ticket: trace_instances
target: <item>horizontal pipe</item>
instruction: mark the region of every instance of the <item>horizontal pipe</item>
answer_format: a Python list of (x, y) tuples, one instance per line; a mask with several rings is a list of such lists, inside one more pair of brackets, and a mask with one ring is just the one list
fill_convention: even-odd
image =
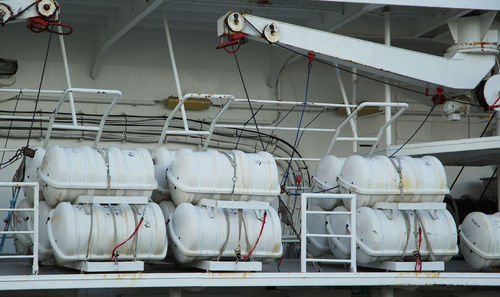
[(54, 124), (52, 127), (53, 129), (68, 130), (88, 131), (99, 131), (99, 127), (85, 126), (64, 125), (60, 124)]
[(341, 259), (320, 259), (306, 258), (307, 263), (308, 262), (333, 263), (351, 263), (351, 260)]
[[(297, 127), (286, 127), (264, 126), (258, 126), (259, 130), (274, 130), (293, 131), (297, 131)], [(217, 124), (216, 127), (220, 128), (224, 128), (245, 129), (256, 129), (256, 127), (255, 126), (247, 125), (249, 126), (241, 125), (233, 125), (221, 124)], [(337, 130), (336, 129), (314, 128), (302, 128), (299, 130), (303, 131), (320, 132), (334, 132)]]
[[(319, 161), (322, 159), (318, 158), (292, 158), (292, 161)], [(291, 158), (283, 157), (275, 157), (274, 159), (277, 161), (289, 161), (290, 159)]]
[(351, 215), (351, 212), (345, 211), (306, 211), (306, 214), (314, 214), (331, 215)]
[[(295, 101), (297, 102), (291, 101), (284, 101), (270, 100), (244, 99), (234, 99), (234, 102), (246, 102), (250, 101), (252, 103), (268, 104), (273, 105), (290, 105), (303, 106), (305, 102)], [(308, 106), (323, 107), (348, 107), (355, 108), (358, 106), (356, 105), (346, 104), (326, 103), (308, 102), (304, 105)]]
[(307, 233), (306, 236), (306, 237), (310, 237), (333, 238), (351, 238), (351, 235), (347, 235), (333, 234), (311, 234)]

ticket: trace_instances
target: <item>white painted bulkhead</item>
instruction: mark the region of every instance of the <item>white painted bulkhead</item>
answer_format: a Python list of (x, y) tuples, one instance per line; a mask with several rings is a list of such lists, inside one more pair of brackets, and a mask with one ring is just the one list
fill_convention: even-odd
[[(68, 54), (70, 71), (73, 87), (116, 89), (123, 92), (123, 102), (114, 109), (112, 114), (151, 116), (168, 115), (163, 99), (176, 94), (175, 87), (163, 31), (159, 28), (138, 27), (133, 29), (115, 43), (107, 54), (98, 78), (94, 80), (89, 75), (99, 42), (93, 37), (101, 28), (82, 24), (74, 24), (75, 33), (65, 38)], [(214, 48), (219, 42), (212, 31), (195, 32), (178, 26), (173, 28), (172, 35), (181, 85), (185, 91), (226, 94), (232, 94), (239, 98), (246, 98), (232, 56)], [(257, 99), (275, 99), (278, 92), (280, 100), (303, 101), (307, 60), (303, 58), (285, 67), (277, 91), (269, 80), (273, 65), (284, 54), (282, 50), (253, 42), (243, 45), (238, 56), (250, 97)], [(48, 35), (44, 34), (33, 34), (25, 29), (22, 24), (1, 28), (0, 35), (3, 40), (0, 53), (2, 57), (19, 59), (19, 68), (15, 83), (8, 88), (24, 88), (37, 89), (39, 81)], [(488, 119), (483, 117), (471, 116), (469, 125), (466, 117), (458, 122), (448, 122), (438, 106), (433, 114), (412, 141), (416, 142), (478, 137)], [(411, 135), (431, 106), (429, 98), (392, 88), (393, 100), (412, 104), (408, 113), (399, 119), (393, 127), (393, 143), (401, 144)], [(314, 102), (341, 103), (341, 95), (335, 82), (335, 69), (313, 62), (308, 98)], [(466, 168), (451, 194), (457, 197), (467, 193), (479, 196), (483, 188), (480, 178), (491, 176), (494, 168), (486, 167)], [(59, 44), (53, 38), (43, 85), (43, 89), (66, 89)], [(331, 134), (310, 132), (304, 134), (298, 148), (304, 157), (322, 157), (331, 139)], [(153, 150), (159, 135), (146, 135), (143, 139), (131, 134), (125, 140), (126, 130), (122, 126), (123, 134), (118, 141), (101, 141), (101, 147), (116, 147), (132, 149), (143, 147)], [(384, 85), (360, 78), (357, 84), (357, 101), (384, 101)], [(374, 136), (384, 121), (382, 112), (358, 118), (359, 135)], [(329, 110), (322, 113), (311, 127), (324, 128), (335, 128), (344, 117), (335, 110)], [(244, 105), (239, 108), (230, 109), (222, 118), (223, 122), (242, 124), (252, 116)], [(273, 107), (265, 107), (256, 117), (264, 125), (273, 125), (287, 110), (278, 111)], [(434, 53), (441, 54), (445, 47), (441, 45), (429, 45), (407, 40), (397, 40), (392, 43)], [(98, 114), (105, 110), (106, 104), (96, 104), (98, 98), (83, 98), (87, 103), (77, 105), (77, 112)], [(50, 143), (78, 147), (85, 145), (92, 145), (90, 137), (82, 134), (81, 138), (72, 140), (54, 139)], [(118, 294), (136, 296), (142, 292), (109, 289), (106, 293), (82, 290), (80, 294), (110, 296)], [(46, 115), (53, 110), (55, 97), (43, 96), (38, 108)], [(188, 117), (210, 120), (219, 109), (212, 107), (206, 112), (188, 111)], [(11, 136), (8, 147), (19, 147), (25, 143), (23, 131), (15, 131)], [(348, 157), (353, 146), (347, 142), (336, 145), (334, 154), (339, 157)], [(27, 94), (19, 103), (17, 110), (32, 111), (35, 97)], [(300, 115), (300, 108), (296, 108), (280, 125), (297, 126)], [(1, 109), (12, 111), (16, 100), (6, 100), (15, 94), (0, 94)], [(352, 296), (351, 290), (318, 290), (318, 295)], [(276, 131), (273, 133), (293, 144), (296, 131)], [(10, 180), (17, 164), (0, 171), (0, 180)], [(248, 142), (242, 138), (240, 149), (252, 151), (260, 146), (259, 142)], [(452, 183), (459, 168), (446, 166), (448, 186)], [(342, 73), (342, 77), (348, 94), (352, 94), (351, 74)], [(42, 140), (35, 129), (30, 145), (42, 144)], [(396, 291), (396, 296), (420, 296), (418, 292)], [(306, 112), (303, 122), (307, 123), (315, 117), (319, 109), (314, 112)], [(311, 291), (286, 292), (282, 290), (283, 294), (310, 296)], [(225, 295), (236, 296), (244, 295), (239, 291), (222, 290)], [(262, 296), (275, 294), (248, 288), (248, 294), (256, 292)], [(168, 148), (184, 147), (177, 141), (169, 141)], [(477, 296), (477, 293), (453, 292), (456, 296)], [(165, 295), (164, 291), (159, 292), (152, 289), (147, 291), (149, 295)], [(311, 175), (315, 172), (316, 162), (308, 162)], [(286, 168), (286, 162), (278, 162), (281, 174)], [(10, 189), (0, 189), (3, 196), (10, 197)], [(7, 199), (1, 199), (0, 207), (7, 207)], [(488, 292), (479, 296), (495, 296), (496, 292)], [(371, 294), (378, 296), (378, 289), (373, 289)], [(4, 250), (13, 251), (13, 246), (6, 246)], [(356, 21), (351, 28), (361, 27)], [(217, 296), (221, 291), (209, 291)], [(198, 295), (195, 291), (183, 295)], [(2, 126), (8, 126), (8, 122), (4, 121)], [(255, 103), (254, 111), (260, 106)]]

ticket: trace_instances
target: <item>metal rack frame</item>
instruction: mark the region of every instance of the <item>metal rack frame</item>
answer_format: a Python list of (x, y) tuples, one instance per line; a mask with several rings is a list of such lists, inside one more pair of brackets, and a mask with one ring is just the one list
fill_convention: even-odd
[(0, 231), (0, 234), (33, 234), (33, 253), (30, 255), (0, 255), (0, 259), (12, 259), (31, 258), (33, 259), (32, 270), (32, 274), (38, 274), (39, 268), (38, 264), (39, 224), (39, 182), (0, 182), (0, 187), (32, 187), (34, 191), (33, 206), (32, 208), (16, 208), (14, 205), (14, 208), (0, 208), (0, 212), (27, 211), (33, 211), (33, 230), (29, 231)]
[[(356, 255), (356, 194), (341, 194), (319, 193), (301, 193), (301, 231), (300, 235), (301, 239), (300, 254), (300, 270), (303, 274), (307, 272), (307, 262), (328, 263), (345, 264), (350, 263), (350, 270), (355, 273), (357, 272)], [(350, 238), (350, 259), (316, 258), (307, 258), (307, 237), (339, 238)], [(314, 215), (322, 214), (329, 215), (349, 215), (351, 223), (351, 235), (329, 234), (315, 234), (307, 232), (307, 217), (309, 214)], [(308, 199), (350, 199), (350, 211), (337, 211), (333, 210), (329, 211), (313, 211), (307, 210), (307, 205)]]

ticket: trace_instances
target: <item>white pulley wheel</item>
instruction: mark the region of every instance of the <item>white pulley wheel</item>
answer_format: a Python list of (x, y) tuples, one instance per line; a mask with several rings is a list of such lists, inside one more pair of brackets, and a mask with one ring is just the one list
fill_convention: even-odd
[(484, 86), (483, 94), (486, 102), (490, 107), (500, 105), (500, 75), (494, 75), (487, 80)]
[(227, 24), (231, 30), (235, 32), (240, 32), (242, 29), (243, 31), (244, 23), (245, 23), (244, 18), (241, 14), (234, 12), (236, 13), (231, 13), (227, 18)]
[(12, 16), (12, 12), (11, 8), (7, 5), (2, 3), (0, 3), (0, 23), (3, 23), (10, 19)]
[(280, 38), (279, 29), (275, 23), (271, 23), (264, 28), (264, 35), (267, 40), (271, 43), (275, 43), (279, 41)]
[(37, 9), (38, 13), (43, 17), (48, 18), (52, 18), (58, 9), (58, 7), (55, 1), (51, 0), (42, 0), (37, 3)]

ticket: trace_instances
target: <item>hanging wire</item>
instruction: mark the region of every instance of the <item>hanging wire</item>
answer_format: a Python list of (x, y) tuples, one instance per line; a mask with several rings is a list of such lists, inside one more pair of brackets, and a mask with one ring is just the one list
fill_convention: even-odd
[[(491, 116), (491, 117), (487, 123), (479, 137), (482, 138), (485, 134), (489, 126), (496, 115), (496, 110)], [(462, 166), (460, 170), (454, 180), (451, 186), (450, 187), (450, 191), (452, 190), (458, 180), (465, 168), (465, 166)], [(495, 172), (496, 174), (496, 171)]]
[(307, 74), (305, 90), (305, 97), (299, 122), (296, 135), (294, 142), (294, 150), (291, 155), (289, 160), (285, 174), (281, 183), (283, 187), (286, 183), (288, 178), (292, 160), (293, 160), (294, 153), (298, 146), (299, 142), (299, 136), (301, 128), (302, 122), (306, 107), (307, 103), (308, 96), (308, 92), (310, 79), (310, 75), (312, 66), (311, 62), (309, 62), (307, 68)]
[(257, 123), (253, 109), (247, 89), (242, 73), (239, 62), (237, 56), (236, 51), (234, 51), (234, 46), (232, 46), (233, 48), (233, 56), (234, 56), (239, 75), (242, 83), (247, 100), (252, 116), (255, 126), (259, 139), (261, 143), (263, 151), (265, 149), (264, 142), (263, 142), (261, 134), (259, 130), (258, 123)]
[[(11, 119), (6, 139), (4, 145), (4, 151), (2, 152), (2, 156), (0, 162), (0, 164), (3, 164), (4, 159), (6, 151), (5, 150), (7, 146), (12, 128), (13, 123), (14, 121), (15, 120)], [(12, 115), (15, 115), (16, 113), (19, 101), (22, 91), (23, 90), (20, 90), (16, 97), (17, 97), (16, 101)], [(4, 169), (1, 167), (0, 165), (0, 169)]]
[[(296, 106), (294, 104), (291, 109), (287, 111), (285, 115), (280, 119), (278, 121), (274, 126), (275, 127), (279, 126), (280, 123), (294, 110)], [(266, 145), (265, 150), (266, 151), (272, 139), (270, 137)], [(270, 135), (272, 136), (274, 134), (274, 130), (273, 128)]]
[(427, 120), (434, 110), (437, 105), (437, 100), (433, 105), (424, 119), (419, 126), (407, 140), (394, 152), (388, 157), (391, 158), (401, 150), (404, 146), (408, 144), (411, 140), (419, 131), (423, 126)]
[[(50, 47), (52, 38), (52, 31), (50, 31), (49, 34), (47, 47), (44, 60), (41, 76), (37, 94), (35, 103), (33, 111), (33, 114), (30, 127), (26, 145), (27, 148), (29, 145), (31, 136), (37, 108), (38, 106), (40, 94), (42, 86), (45, 73), (48, 56), (50, 51)], [(53, 30), (53, 25), (52, 28)]]
[[(262, 104), (257, 110), (254, 114), (253, 112), (252, 115), (243, 125), (245, 127), (256, 115), (263, 107), (264, 105)], [(240, 133), (237, 140), (236, 144), (235, 149), (237, 149), (240, 141), (242, 131), (241, 133), (240, 131)], [(238, 131), (235, 133), (238, 134)]]

